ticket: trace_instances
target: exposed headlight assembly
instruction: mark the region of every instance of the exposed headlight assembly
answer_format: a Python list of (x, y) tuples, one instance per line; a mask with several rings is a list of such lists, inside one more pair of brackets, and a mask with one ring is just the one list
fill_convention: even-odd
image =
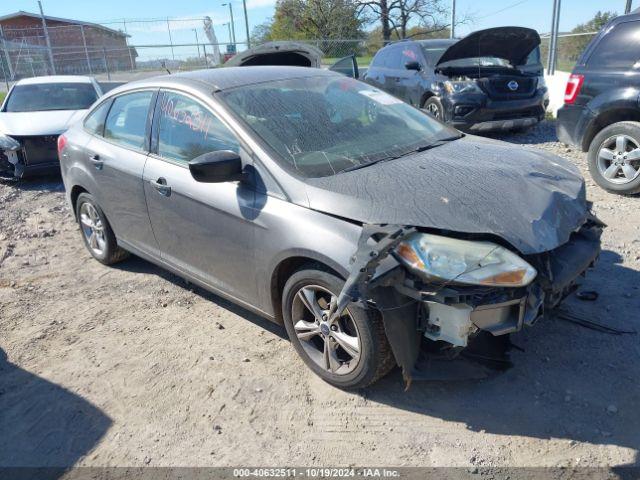
[(0, 150), (4, 150), (15, 151), (21, 149), (20, 143), (16, 140), (4, 134), (0, 133)]
[(445, 81), (444, 86), (445, 90), (450, 94), (467, 93), (482, 93), (482, 91), (479, 87), (475, 81)]
[(414, 233), (400, 243), (396, 249), (397, 257), (412, 271), (429, 281), (501, 287), (519, 287), (529, 285), (537, 274), (536, 270), (517, 255), (505, 248), (492, 242), (460, 240), (431, 234)]

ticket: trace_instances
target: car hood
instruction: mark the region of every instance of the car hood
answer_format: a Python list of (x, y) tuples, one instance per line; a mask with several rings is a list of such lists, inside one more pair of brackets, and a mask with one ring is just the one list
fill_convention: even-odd
[(364, 168), (327, 177), (307, 179), (309, 208), (360, 222), (380, 224), (389, 223), (445, 230), (460, 233), (495, 235), (509, 243), (523, 254), (532, 254), (551, 250), (567, 242), (571, 234), (585, 222), (589, 213), (585, 195), (585, 184), (577, 168), (555, 155), (491, 140), (469, 136), (429, 150), (394, 160), (378, 163)]
[(541, 42), (539, 35), (535, 30), (522, 27), (497, 27), (474, 32), (463, 38), (449, 47), (443, 54), (436, 65), (437, 66), (450, 61), (468, 58), (485, 57), (496, 57), (508, 60), (514, 66), (522, 65), (528, 56)]
[(85, 110), (59, 110), (55, 111), (27, 112), (0, 112), (0, 133), (16, 136), (55, 135), (59, 134), (65, 131), (87, 111)]
[(225, 66), (276, 65), (301, 66), (319, 68), (321, 59), (323, 55), (322, 51), (315, 47), (307, 44), (289, 41), (278, 41), (274, 42), (268, 42), (239, 53), (225, 62)]

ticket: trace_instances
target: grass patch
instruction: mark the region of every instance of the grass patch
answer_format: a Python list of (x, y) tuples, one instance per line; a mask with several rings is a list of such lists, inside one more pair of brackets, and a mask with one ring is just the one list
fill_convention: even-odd
[[(357, 56), (356, 59), (359, 68), (362, 67), (368, 67), (372, 59), (372, 56)], [(345, 57), (324, 57), (321, 62), (323, 66), (329, 67), (339, 60)]]
[(0, 92), (0, 103), (2, 103), (3, 102), (5, 98), (7, 93), (5, 92)]

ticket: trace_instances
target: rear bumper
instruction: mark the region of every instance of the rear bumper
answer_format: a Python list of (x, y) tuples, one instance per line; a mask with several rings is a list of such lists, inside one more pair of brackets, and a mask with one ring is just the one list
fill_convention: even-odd
[(543, 120), (549, 101), (547, 91), (543, 89), (537, 91), (531, 98), (512, 100), (493, 100), (484, 94), (450, 95), (442, 99), (445, 112), (445, 119), (453, 126), (463, 131), (478, 132), (523, 128), (532, 126)]
[(595, 116), (586, 106), (578, 105), (564, 105), (557, 111), (556, 131), (558, 138), (562, 143), (576, 147), (584, 150), (588, 149), (588, 145), (584, 145), (585, 137), (588, 127)]

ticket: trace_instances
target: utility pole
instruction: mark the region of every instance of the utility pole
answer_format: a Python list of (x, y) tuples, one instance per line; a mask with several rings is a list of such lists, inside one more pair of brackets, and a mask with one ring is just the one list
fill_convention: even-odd
[(626, 0), (625, 12), (623, 13), (627, 14), (631, 12), (632, 4), (632, 0)]
[(235, 33), (234, 22), (232, 6), (231, 2), (226, 3), (221, 5), (224, 6), (228, 5), (229, 6), (230, 16), (231, 34), (232, 40), (232, 42), (235, 46), (236, 42)]
[[(246, 0), (243, 0), (243, 6), (245, 21), (247, 48), (251, 48), (250, 35), (248, 19), (247, 11)], [(628, 0), (629, 2), (632, 0)]]
[(197, 30), (196, 28), (191, 29), (194, 31), (196, 40), (196, 46), (197, 48), (198, 60), (200, 57), (199, 42)]
[(455, 38), (455, 26), (456, 6), (456, 0), (452, 0), (451, 5), (451, 19), (450, 34), (450, 38), (453, 39)]
[(167, 25), (170, 43), (170, 46), (172, 54), (172, 58), (175, 62), (175, 56), (174, 51), (172, 38), (170, 24), (169, 18), (167, 17), (166, 21)]
[(93, 74), (91, 65), (90, 56), (89, 56), (85, 33), (84, 29), (84, 25), (81, 24), (80, 26), (82, 39), (86, 58), (87, 63), (87, 67), (90, 75), (92, 75)]
[(14, 74), (12, 66), (11, 59), (9, 51), (7, 47), (6, 41), (3, 30), (2, 31), (2, 27), (0, 24), (0, 40), (2, 41), (2, 45), (5, 57), (6, 57), (7, 65), (9, 71), (9, 75), (12, 80), (14, 79)]
[(547, 73), (552, 76), (555, 72), (557, 52), (557, 42), (559, 25), (559, 21), (561, 5), (561, 0), (554, 0), (552, 18), (552, 24), (550, 40)]
[(40, 0), (38, 0), (38, 4), (40, 12), (45, 39), (51, 65), (52, 70), (52, 74), (55, 75), (56, 71), (52, 49), (49, 34), (45, 17), (43, 11), (42, 5)]

